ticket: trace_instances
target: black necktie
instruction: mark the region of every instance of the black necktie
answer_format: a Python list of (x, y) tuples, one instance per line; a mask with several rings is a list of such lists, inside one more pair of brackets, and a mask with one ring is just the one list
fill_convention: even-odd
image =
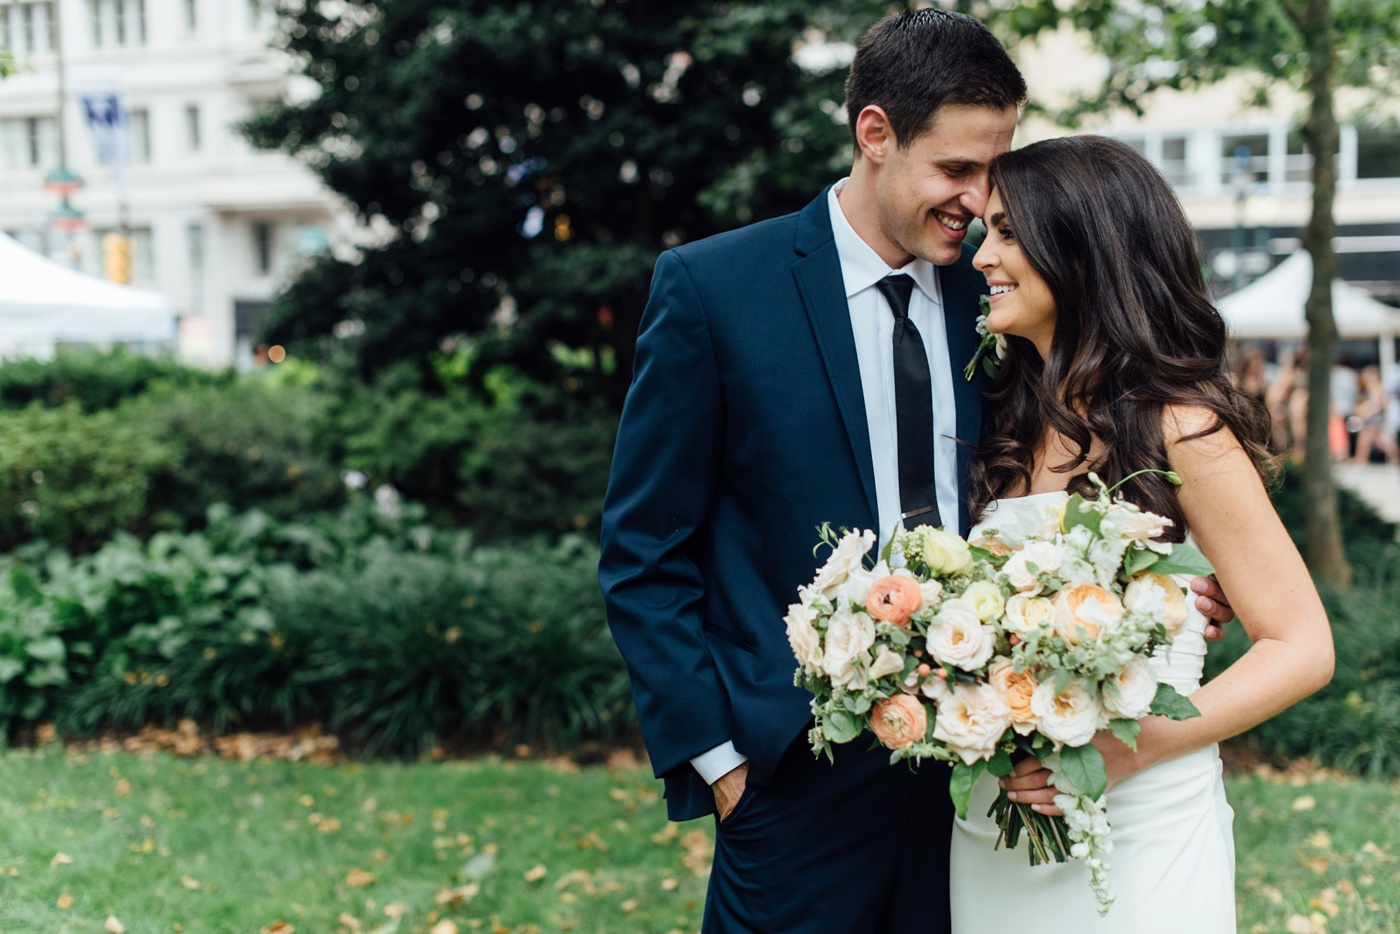
[(934, 467), (934, 436), (931, 376), (924, 346), (917, 327), (907, 314), (914, 282), (908, 275), (890, 275), (876, 284), (887, 300), (895, 317), (892, 345), (895, 384), (900, 507), (905, 528), (923, 524), (937, 526), (942, 525), (937, 503)]

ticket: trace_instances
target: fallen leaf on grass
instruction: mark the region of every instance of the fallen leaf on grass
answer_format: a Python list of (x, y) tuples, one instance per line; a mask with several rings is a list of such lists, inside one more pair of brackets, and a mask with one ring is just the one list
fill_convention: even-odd
[(494, 852), (487, 852), (475, 856), (465, 862), (459, 870), (459, 876), (469, 880), (479, 880), (491, 872), (494, 867), (496, 859)]
[(384, 913), (386, 916), (396, 920), (403, 918), (408, 912), (408, 906), (399, 902), (394, 902), (384, 907)]
[(1324, 830), (1319, 830), (1307, 838), (1305, 842), (1308, 846), (1320, 849), (1330, 849), (1331, 845), (1330, 835)]
[(1295, 799), (1292, 803), (1291, 807), (1293, 811), (1301, 812), (1313, 810), (1316, 806), (1316, 801), (1314, 797), (1310, 795), (1304, 795)]
[(200, 889), (202, 886), (200, 882), (187, 874), (181, 877), (181, 885), (187, 889), (192, 891)]
[(110, 934), (124, 934), (126, 929), (122, 923), (113, 915), (109, 915), (104, 924), (104, 930)]
[(64, 910), (71, 908), (74, 902), (74, 898), (70, 893), (64, 892), (59, 897), (57, 900), (57, 907)]
[(294, 934), (295, 929), (294, 926), (287, 922), (280, 919), (261, 928), (259, 934)]
[(372, 873), (356, 868), (352, 868), (346, 875), (346, 884), (355, 887), (364, 887), (374, 883), (377, 877)]
[(321, 821), (316, 827), (322, 834), (329, 834), (337, 832), (341, 830), (341, 822), (337, 819), (329, 818)]
[(630, 900), (623, 901), (620, 906), (623, 911), (629, 913), (635, 911), (638, 906), (638, 902), (633, 899), (628, 899)]
[(457, 908), (468, 902), (478, 894), (480, 889), (479, 885), (475, 883), (443, 890), (438, 892), (435, 898), (436, 903), (451, 908)]
[(120, 778), (115, 784), (115, 792), (120, 797), (129, 797), (132, 791), (132, 786), (129, 780), (125, 778)]
[(544, 878), (547, 874), (547, 870), (545, 866), (541, 864), (535, 866), (523, 874), (524, 880), (528, 882), (535, 882)]
[(459, 934), (459, 928), (453, 921), (444, 919), (431, 928), (430, 934)]
[(651, 836), (651, 841), (656, 844), (661, 845), (667, 844), (677, 839), (680, 835), (676, 824), (672, 823), (667, 823), (661, 830)]
[(71, 857), (65, 853), (61, 852), (57, 852), (51, 860), (49, 865), (52, 867), (56, 867), (60, 865), (67, 865), (72, 863), (73, 861)]
[(361, 927), (361, 923), (359, 919), (348, 913), (341, 913), (338, 919), (338, 923), (344, 927), (357, 932)]

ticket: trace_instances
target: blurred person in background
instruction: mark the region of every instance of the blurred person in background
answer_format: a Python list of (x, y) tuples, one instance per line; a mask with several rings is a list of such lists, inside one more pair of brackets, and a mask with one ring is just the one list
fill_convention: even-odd
[(1379, 368), (1375, 366), (1368, 366), (1360, 372), (1358, 379), (1358, 393), (1351, 417), (1357, 425), (1355, 452), (1352, 458), (1352, 463), (1370, 463), (1378, 457), (1386, 463), (1396, 463), (1400, 456), (1388, 413), (1391, 396), (1385, 390)]

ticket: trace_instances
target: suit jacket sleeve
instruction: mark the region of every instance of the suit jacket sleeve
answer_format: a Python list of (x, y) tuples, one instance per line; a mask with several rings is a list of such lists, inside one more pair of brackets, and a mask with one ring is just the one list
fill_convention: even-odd
[(657, 776), (692, 769), (688, 760), (730, 740), (729, 702), (701, 630), (706, 582), (699, 555), (708, 538), (708, 519), (719, 480), (725, 412), (716, 359), (702, 304), (684, 260), (670, 251), (659, 258), (639, 332), (633, 382), (622, 415), (603, 515), (602, 550), (599, 575), (612, 631), (629, 669), (641, 727)]

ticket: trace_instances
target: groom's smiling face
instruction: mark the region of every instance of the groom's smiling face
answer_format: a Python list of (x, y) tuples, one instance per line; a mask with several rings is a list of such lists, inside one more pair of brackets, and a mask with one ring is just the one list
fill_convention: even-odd
[(988, 168), (993, 158), (1009, 149), (1018, 118), (1018, 110), (946, 104), (938, 110), (931, 127), (905, 147), (898, 146), (887, 127), (888, 140), (874, 155), (879, 164), (874, 178), (880, 233), (892, 255), (899, 252), (941, 265), (950, 265), (958, 260), (970, 221), (984, 212), (989, 194)]

